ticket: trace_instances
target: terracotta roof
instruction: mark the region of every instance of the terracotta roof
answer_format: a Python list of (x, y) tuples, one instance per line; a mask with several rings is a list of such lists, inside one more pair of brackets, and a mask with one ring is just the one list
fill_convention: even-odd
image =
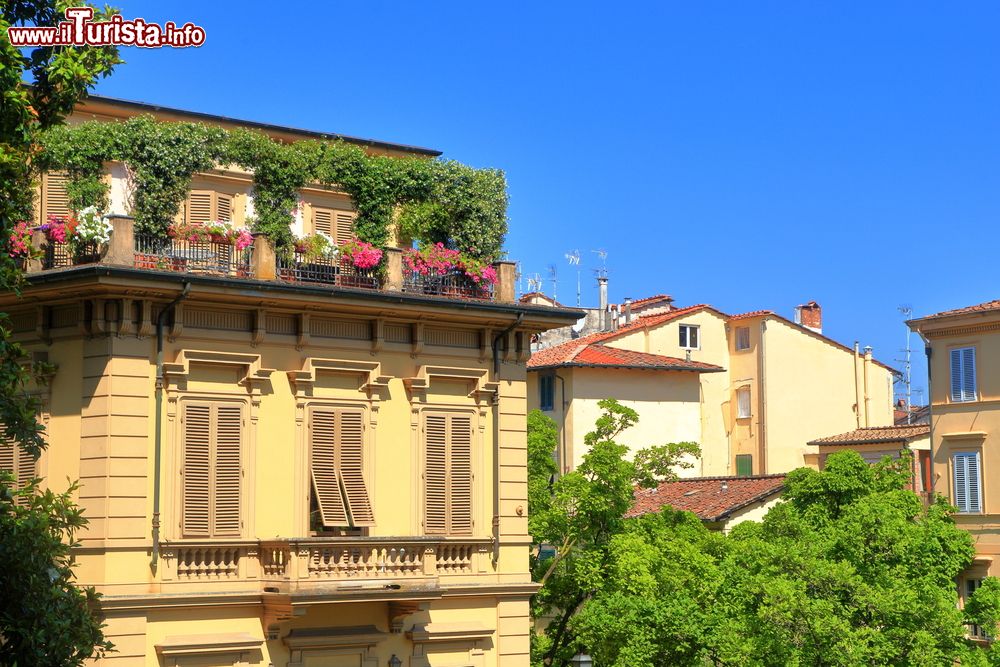
[(908, 424), (888, 426), (868, 427), (861, 428), (845, 433), (816, 439), (809, 442), (810, 445), (842, 445), (873, 444), (897, 442), (905, 442), (928, 435), (930, 431), (930, 424)]
[(760, 316), (769, 315), (775, 315), (776, 313), (770, 310), (758, 310), (729, 316), (729, 320), (734, 320), (747, 319)]
[(633, 308), (635, 308), (652, 302), (663, 301), (672, 301), (672, 296), (664, 294), (659, 294), (632, 301)]
[(531, 292), (523, 294), (519, 299), (519, 302), (524, 303), (530, 303), (533, 298), (537, 298), (539, 297), (550, 302), (556, 306), (563, 307), (562, 304), (551, 297), (541, 292)]
[(528, 363), (529, 371), (555, 367), (626, 368), (634, 369), (706, 372), (719, 372), (725, 369), (715, 365), (665, 356), (615, 348), (595, 343), (582, 343), (577, 340), (534, 353)]
[(637, 489), (633, 506), (625, 516), (632, 517), (660, 511), (662, 507), (668, 505), (677, 510), (691, 511), (704, 521), (715, 522), (726, 518), (735, 512), (759, 501), (767, 499), (781, 492), (784, 488), (785, 474), (744, 477), (711, 477), (687, 479), (661, 483), (656, 489)]
[(917, 318), (911, 321), (918, 321), (930, 319), (969, 314), (973, 314), (1000, 310), (1000, 300), (993, 300), (974, 305), (943, 311), (920, 318)]
[[(930, 405), (922, 406), (911, 406), (910, 417), (910, 424), (923, 423), (928, 423), (930, 416)], [(907, 414), (905, 410), (899, 409), (894, 409), (894, 424), (899, 425), (907, 425)]]

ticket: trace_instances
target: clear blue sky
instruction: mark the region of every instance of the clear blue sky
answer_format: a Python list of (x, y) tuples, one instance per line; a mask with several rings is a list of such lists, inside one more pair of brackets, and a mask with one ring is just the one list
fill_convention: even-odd
[[(583, 253), (584, 305), (597, 301), (591, 272), (599, 263), (593, 249), (607, 249), (612, 301), (667, 291), (681, 304), (707, 302), (729, 312), (768, 308), (790, 316), (795, 305), (815, 298), (825, 307), (825, 332), (848, 345), (858, 339), (889, 364), (899, 357), (905, 334), (896, 306), (910, 303), (917, 315), (1000, 297), (996, 284), (997, 222), (1000, 217), (1000, 4), (993, 2), (675, 2), (623, 3), (331, 2), (202, 2), (118, 2), (127, 18), (197, 23), (207, 29), (206, 46), (185, 51), (125, 49), (126, 64), (98, 87), (97, 93), (250, 119), (434, 147), (467, 164), (503, 168), (509, 178), (511, 229), (506, 247), (530, 274), (558, 266), (560, 300), (575, 303), (575, 273), (563, 256), (575, 248)], [(925, 386), (922, 347), (914, 336), (916, 386)]]

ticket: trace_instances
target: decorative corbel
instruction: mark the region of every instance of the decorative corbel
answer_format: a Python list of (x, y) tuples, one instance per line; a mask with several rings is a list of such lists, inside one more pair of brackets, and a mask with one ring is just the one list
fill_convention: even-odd
[(37, 338), (47, 345), (51, 344), (50, 327), (50, 318), (51, 310), (50, 306), (40, 305), (36, 307), (36, 323), (35, 332)]
[(135, 301), (130, 298), (122, 298), (119, 305), (120, 313), (120, 319), (117, 334), (120, 337), (124, 337), (134, 335), (136, 331), (134, 316), (134, 307)]
[(531, 333), (524, 331), (518, 331), (516, 335), (517, 343), (517, 362), (526, 362), (530, 357), (530, 345)]
[(152, 316), (152, 300), (145, 299), (140, 302), (140, 310), (139, 325), (137, 335), (140, 339), (153, 335), (155, 331)]
[(91, 324), (88, 309), (92, 308), (91, 302), (85, 299), (81, 299), (78, 303), (78, 319), (77, 324), (79, 332), (84, 336), (89, 336), (91, 333)]
[(410, 615), (420, 611), (423, 605), (417, 601), (390, 601), (388, 604), (388, 615), (390, 631), (394, 634), (400, 634), (403, 630), (405, 618)]
[(493, 330), (488, 327), (481, 329), (480, 362), (484, 362), (492, 356), (492, 350)]
[(372, 321), (372, 345), (371, 350), (372, 354), (376, 354), (382, 350), (384, 343), (384, 318), (377, 318)]
[(171, 326), (168, 335), (169, 342), (173, 342), (181, 336), (183, 330), (184, 312), (184, 306), (183, 302), (179, 302), (174, 305), (173, 309)]
[(413, 327), (412, 334), (412, 348), (411, 352), (414, 357), (418, 356), (422, 353), (424, 345), (424, 322), (416, 322), (411, 326)]
[(298, 333), (296, 345), (296, 350), (301, 350), (310, 344), (310, 313), (299, 313), (298, 318)]
[(102, 298), (93, 299), (92, 312), (92, 326), (91, 324), (92, 333), (96, 335), (101, 335), (107, 333), (107, 324), (105, 318), (105, 300)]
[(251, 346), (255, 347), (262, 343), (265, 337), (266, 331), (266, 311), (263, 309), (256, 309), (254, 317), (254, 328), (251, 337)]

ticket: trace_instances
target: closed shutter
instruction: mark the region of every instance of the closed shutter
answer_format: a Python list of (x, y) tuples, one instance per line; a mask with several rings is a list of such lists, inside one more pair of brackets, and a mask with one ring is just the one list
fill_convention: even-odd
[(737, 476), (743, 477), (752, 476), (753, 472), (752, 459), (752, 455), (737, 455), (736, 460)]
[(314, 233), (322, 233), (334, 237), (333, 224), (334, 215), (332, 209), (313, 207), (313, 229)]
[(222, 193), (216, 193), (217, 200), (215, 220), (227, 222), (231, 222), (232, 218), (232, 206), (233, 198), (231, 195)]
[(979, 452), (965, 452), (953, 454), (953, 502), (960, 512), (971, 513), (977, 513), (981, 511), (980, 467)]
[(434, 415), (425, 416), (425, 532), (429, 534), (471, 534), (473, 527), (472, 497), (473, 491), (472, 450), (472, 421), (468, 415)]
[(6, 471), (15, 475), (17, 474), (16, 465), (17, 458), (15, 453), (16, 445), (10, 442), (0, 443), (0, 471)]
[[(12, 442), (0, 443), (0, 471), (7, 471), (15, 477), (15, 488), (20, 489), (25, 487), (32, 480), (37, 477), (36, 459), (25, 450)], [(28, 504), (28, 499), (22, 497), (17, 499), (16, 504), (24, 506)]]
[(975, 348), (971, 347), (957, 348), (950, 350), (951, 378), (950, 376), (951, 399), (956, 402), (973, 401), (977, 399), (976, 392)]
[(351, 239), (354, 235), (354, 226), (355, 214), (350, 212), (341, 211), (337, 211), (335, 215), (336, 224), (334, 238), (338, 244)]
[(213, 219), (213, 192), (205, 190), (194, 190), (189, 193), (186, 208), (186, 222), (189, 224), (198, 224), (208, 222)]
[(241, 405), (225, 404), (190, 403), (185, 406), (183, 418), (184, 448), (182, 503), (182, 533), (187, 537), (237, 536), (241, 533), (240, 508), (242, 469), (241, 455), (243, 418)]
[(42, 175), (42, 183), (41, 200), (42, 206), (41, 215), (43, 224), (51, 216), (63, 218), (67, 217), (71, 214), (69, 199), (66, 187), (68, 180), (67, 174), (63, 172), (49, 172)]
[(339, 471), (352, 526), (372, 525), (374, 521), (371, 505), (364, 478), (363, 469), (364, 434), (363, 428), (364, 412), (343, 410), (338, 413), (340, 419), (339, 430)]

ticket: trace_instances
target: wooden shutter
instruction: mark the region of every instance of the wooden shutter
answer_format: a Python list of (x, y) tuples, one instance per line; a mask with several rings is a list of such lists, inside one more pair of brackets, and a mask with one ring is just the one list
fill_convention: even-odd
[(42, 182), (41, 201), (42, 205), (41, 214), (41, 223), (46, 222), (49, 216), (68, 217), (70, 213), (69, 197), (66, 188), (68, 177), (65, 172), (49, 172), (42, 175)]
[(327, 527), (346, 526), (349, 522), (346, 508), (340, 488), (337, 472), (337, 457), (336, 410), (315, 408), (311, 411), (310, 430), (311, 469), (313, 489), (320, 510), (323, 525)]
[(333, 223), (334, 215), (332, 209), (313, 207), (313, 232), (318, 233), (322, 232), (334, 238)]
[(213, 535), (240, 535), (240, 507), (242, 470), (241, 459), (242, 429), (242, 406), (235, 404), (223, 404), (215, 407), (216, 412), (213, 492)]
[(425, 533), (430, 534), (446, 534), (448, 529), (447, 500), (448, 481), (447, 477), (448, 437), (448, 418), (444, 415), (427, 415), (425, 421)]
[(208, 537), (210, 533), (210, 513), (211, 495), (210, 482), (212, 450), (211, 443), (211, 406), (207, 404), (186, 404), (183, 416), (184, 448), (182, 503), (182, 532), (185, 537)]
[(11, 442), (0, 442), (0, 471), (6, 471), (16, 475), (17, 473), (17, 457), (15, 452), (16, 446)]
[(956, 453), (953, 457), (953, 472), (954, 478), (953, 482), (954, 503), (960, 512), (976, 513), (981, 511), (981, 504), (979, 458), (978, 452)]
[(187, 537), (237, 536), (241, 533), (240, 508), (242, 469), (241, 457), (242, 433), (242, 405), (190, 403), (185, 406), (183, 418), (184, 450), (182, 505), (182, 533)]
[(471, 534), (473, 526), (472, 505), (473, 484), (472, 461), (472, 421), (468, 415), (448, 415), (432, 414), (425, 417), (425, 532), (429, 534)]
[(355, 214), (350, 212), (342, 211), (336, 211), (335, 216), (335, 233), (333, 235), (336, 242), (341, 243), (350, 239), (354, 236), (354, 226)]
[(337, 413), (339, 417), (338, 458), (338, 469), (352, 526), (373, 525), (374, 521), (371, 505), (364, 478), (363, 469), (364, 432), (363, 426), (364, 412), (359, 410), (342, 410)]
[(231, 195), (223, 193), (216, 193), (217, 202), (215, 220), (229, 222), (232, 220), (232, 204), (233, 198)]
[(737, 476), (745, 477), (753, 475), (752, 464), (752, 455), (745, 455), (737, 455), (736, 460)]
[(188, 196), (186, 208), (186, 223), (191, 224), (204, 223), (213, 220), (213, 192), (206, 190), (192, 190)]
[(962, 390), (963, 400), (968, 401), (972, 401), (976, 400), (976, 383), (975, 360), (975, 348), (969, 347), (962, 349)]

